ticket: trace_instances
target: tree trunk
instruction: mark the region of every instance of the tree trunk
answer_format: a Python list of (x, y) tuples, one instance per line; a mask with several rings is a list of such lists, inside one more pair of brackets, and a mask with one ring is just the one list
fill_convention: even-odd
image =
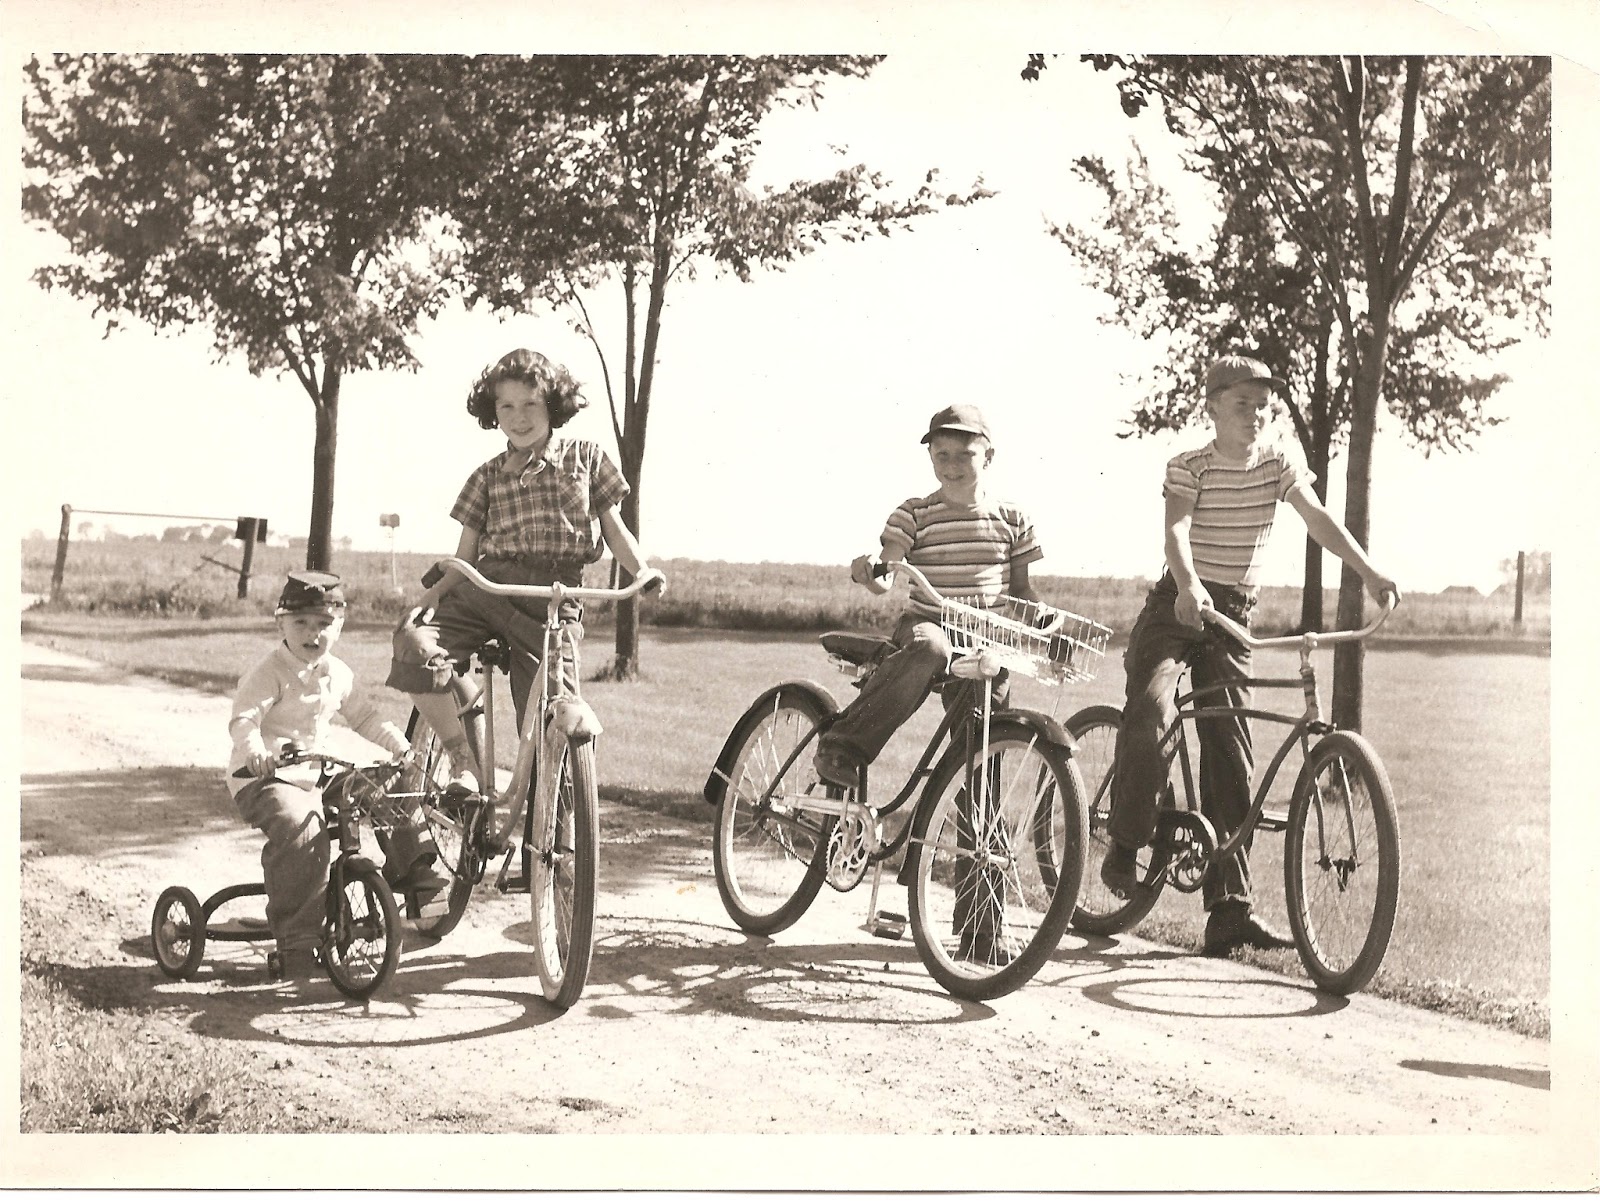
[[(1317, 346), (1317, 358), (1311, 397), (1309, 467), (1314, 475), (1313, 490), (1319, 501), (1327, 503), (1334, 408), (1328, 371), (1331, 355), (1330, 340), (1333, 321), (1331, 313), (1324, 310), (1321, 334)], [(1324, 628), (1323, 567), (1323, 548), (1308, 535), (1305, 541), (1305, 559), (1300, 632), (1319, 631)]]
[(340, 370), (330, 366), (325, 371), (321, 398), (315, 401), (315, 440), (313, 458), (314, 463), (311, 510), (306, 553), (306, 569), (327, 572), (331, 566), (331, 529), (334, 495), (338, 408), (341, 380)]
[[(1354, 378), (1351, 408), (1350, 447), (1346, 481), (1345, 528), (1363, 549), (1369, 545), (1371, 466), (1377, 412), (1386, 357), (1388, 328), (1386, 321), (1379, 323), (1358, 350), (1359, 360)], [(1364, 647), (1359, 641), (1335, 646), (1332, 715), (1335, 725), (1359, 732), (1363, 719)], [(1365, 586), (1356, 570), (1345, 564), (1342, 571), (1336, 624), (1341, 630), (1361, 627)]]

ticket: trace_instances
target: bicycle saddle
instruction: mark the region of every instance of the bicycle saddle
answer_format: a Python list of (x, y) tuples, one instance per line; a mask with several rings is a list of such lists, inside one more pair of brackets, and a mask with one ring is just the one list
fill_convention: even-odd
[(894, 645), (891, 639), (862, 633), (836, 631), (825, 633), (819, 637), (823, 648), (830, 654), (857, 665), (870, 663), (892, 649)]
[(511, 658), (508, 647), (498, 638), (490, 638), (475, 653), (480, 663), (486, 667), (496, 667), (508, 672)]

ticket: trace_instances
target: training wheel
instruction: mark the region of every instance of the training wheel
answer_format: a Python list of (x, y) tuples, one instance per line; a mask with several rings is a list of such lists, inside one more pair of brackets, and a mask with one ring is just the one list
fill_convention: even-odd
[(151, 931), (154, 956), (161, 971), (170, 978), (182, 980), (192, 976), (204, 956), (205, 938), (204, 915), (195, 893), (184, 887), (174, 886), (166, 889), (159, 897), (153, 913)]

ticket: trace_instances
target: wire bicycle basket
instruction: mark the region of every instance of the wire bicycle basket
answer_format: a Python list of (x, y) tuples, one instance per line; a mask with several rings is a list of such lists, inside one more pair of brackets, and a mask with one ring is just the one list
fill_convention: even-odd
[(416, 801), (421, 795), (418, 789), (405, 790), (401, 777), (412, 775), (403, 770), (412, 766), (389, 763), (341, 770), (332, 777), (323, 788), (324, 799), (335, 804), (339, 810), (350, 813), (354, 819), (366, 818), (374, 830), (387, 833), (397, 828), (421, 823)]
[[(941, 605), (941, 625), (957, 653), (991, 652), (1003, 667), (1047, 683), (1081, 683), (1094, 679), (1110, 639), (1111, 629), (1086, 617), (1001, 593), (992, 607), (975, 604), (975, 599), (943, 598)], [(1042, 629), (1063, 620), (1055, 630)]]

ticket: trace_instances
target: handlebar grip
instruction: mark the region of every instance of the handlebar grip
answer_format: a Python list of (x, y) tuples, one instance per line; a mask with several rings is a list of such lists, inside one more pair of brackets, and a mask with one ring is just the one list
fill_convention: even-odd
[(445, 574), (443, 569), (436, 563), (429, 567), (421, 577), (421, 583), (424, 588), (431, 588), (443, 579)]
[(874, 578), (883, 578), (892, 575), (894, 569), (894, 565), (881, 561), (872, 563), (871, 574)]

